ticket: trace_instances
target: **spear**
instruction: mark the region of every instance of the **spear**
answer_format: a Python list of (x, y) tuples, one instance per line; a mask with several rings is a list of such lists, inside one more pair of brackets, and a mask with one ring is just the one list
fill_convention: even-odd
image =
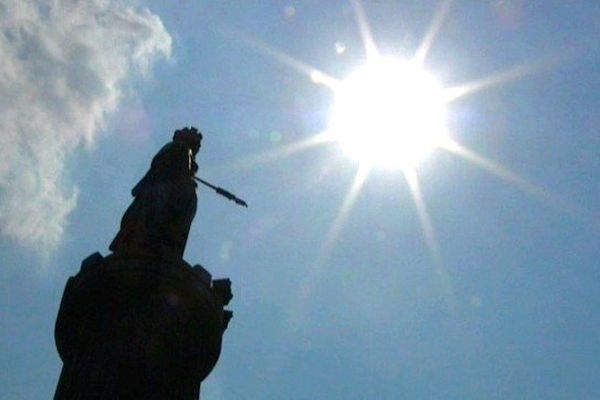
[(233, 201), (237, 204), (242, 206), (248, 208), (248, 206), (246, 202), (230, 192), (220, 187), (214, 185), (198, 177), (194, 176), (193, 178), (198, 182), (203, 184), (208, 187), (216, 191), (216, 193), (225, 197), (229, 200)]

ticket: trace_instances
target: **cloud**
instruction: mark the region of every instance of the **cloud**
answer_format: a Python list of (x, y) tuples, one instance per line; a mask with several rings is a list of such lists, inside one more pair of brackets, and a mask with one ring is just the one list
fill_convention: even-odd
[(116, 0), (0, 0), (0, 233), (20, 243), (50, 250), (60, 243), (69, 214), (77, 205), (78, 189), (65, 181), (65, 162), (71, 152), (85, 144), (90, 144), (108, 116), (117, 107), (124, 82), (134, 73), (145, 74), (157, 58), (170, 56), (171, 38), (158, 17), (146, 9), (138, 9)]

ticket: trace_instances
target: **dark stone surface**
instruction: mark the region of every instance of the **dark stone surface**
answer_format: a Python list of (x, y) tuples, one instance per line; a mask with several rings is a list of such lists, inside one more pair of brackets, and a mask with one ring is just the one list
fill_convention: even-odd
[(213, 290), (210, 274), (200, 266), (192, 267), (183, 260), (163, 260), (150, 257), (131, 258), (114, 255), (103, 258), (98, 252), (83, 261), (79, 274), (68, 279), (55, 326), (56, 345), (64, 364), (55, 395), (55, 400), (94, 399), (198, 399), (201, 381), (206, 378), (215, 365), (220, 354), (223, 333), (232, 313), (223, 309), (224, 302), (229, 300), (228, 284), (219, 284)]
[(233, 297), (231, 290), (231, 280), (226, 278), (227, 279), (222, 279), (214, 280), (212, 284), (213, 290), (221, 299), (221, 300), (224, 305), (228, 305)]

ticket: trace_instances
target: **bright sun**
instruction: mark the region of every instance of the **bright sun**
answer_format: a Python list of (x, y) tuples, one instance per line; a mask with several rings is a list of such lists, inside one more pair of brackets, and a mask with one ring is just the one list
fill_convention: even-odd
[(427, 245), (449, 301), (448, 305), (453, 305), (451, 281), (445, 269), (434, 227), (421, 191), (416, 167), (428, 155), (438, 148), (455, 155), (529, 193), (551, 201), (554, 205), (563, 203), (544, 190), (532, 184), (513, 172), (452, 140), (446, 125), (446, 105), (460, 98), (525, 76), (543, 65), (527, 64), (456, 86), (444, 88), (436, 78), (423, 69), (422, 65), (450, 9), (451, 1), (443, 1), (424, 37), (410, 61), (380, 56), (360, 0), (352, 1), (355, 17), (368, 61), (343, 81), (339, 80), (256, 39), (240, 35), (241, 40), (259, 52), (290, 68), (307, 76), (316, 84), (322, 84), (333, 91), (335, 101), (327, 129), (303, 139), (250, 158), (241, 165), (266, 162), (282, 157), (287, 157), (315, 146), (337, 142), (349, 156), (358, 162), (359, 167), (328, 233), (317, 260), (302, 282), (298, 303), (304, 300), (324, 268), (326, 259), (330, 254), (366, 180), (374, 167), (398, 170), (403, 174), (414, 203)]
[(366, 165), (396, 168), (412, 168), (443, 141), (446, 136), (445, 103), (443, 88), (434, 77), (415, 64), (391, 58), (379, 58), (370, 61), (352, 74), (336, 88), (334, 107), (330, 122), (330, 131), (349, 156)]

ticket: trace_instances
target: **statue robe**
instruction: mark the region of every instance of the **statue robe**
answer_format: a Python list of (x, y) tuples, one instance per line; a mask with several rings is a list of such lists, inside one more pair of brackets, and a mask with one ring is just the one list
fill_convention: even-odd
[(150, 255), (166, 258), (175, 257), (182, 258), (193, 218), (197, 208), (196, 184), (193, 178), (197, 170), (197, 165), (194, 160), (194, 156), (189, 146), (183, 142), (173, 141), (163, 147), (152, 160), (151, 168), (132, 190), (134, 200), (123, 216), (119, 231), (109, 247), (113, 252), (126, 255)]

